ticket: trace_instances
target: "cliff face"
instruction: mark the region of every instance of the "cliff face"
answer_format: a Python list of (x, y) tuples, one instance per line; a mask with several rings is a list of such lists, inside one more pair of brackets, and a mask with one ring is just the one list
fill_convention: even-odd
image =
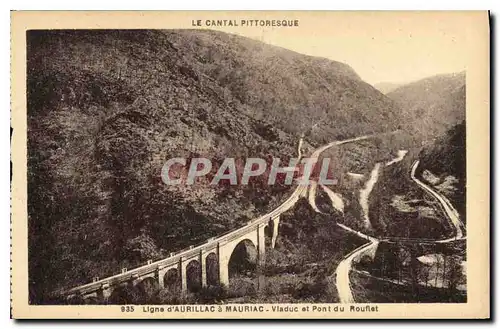
[(166, 186), (160, 179), (161, 168), (168, 158), (204, 156), (219, 161), (226, 157), (241, 159), (248, 157), (279, 157), (284, 161), (295, 156), (299, 135), (305, 133), (310, 144), (319, 144), (339, 138), (393, 130), (401, 123), (393, 102), (359, 78), (347, 65), (319, 58), (309, 57), (242, 37), (209, 31), (98, 31), (32, 31), (28, 33), (28, 188), (30, 280), (31, 301), (42, 301), (46, 293), (57, 287), (82, 283), (95, 276), (102, 277), (151, 258), (155, 258), (239, 226), (278, 203), (288, 188), (281, 186), (267, 186), (257, 183), (247, 187), (209, 186), (201, 182), (192, 186)]

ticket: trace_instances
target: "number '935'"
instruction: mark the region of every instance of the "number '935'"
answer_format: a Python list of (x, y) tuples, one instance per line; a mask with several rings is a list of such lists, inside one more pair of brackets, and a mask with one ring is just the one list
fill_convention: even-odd
[(122, 306), (121, 309), (122, 312), (134, 312), (134, 306)]

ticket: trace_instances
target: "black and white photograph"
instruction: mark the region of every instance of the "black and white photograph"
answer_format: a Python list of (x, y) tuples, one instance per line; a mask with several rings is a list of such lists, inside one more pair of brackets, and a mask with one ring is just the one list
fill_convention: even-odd
[(29, 29), (25, 31), (27, 268), (28, 304), (33, 306), (94, 305), (117, 305), (124, 312), (157, 313), (169, 308), (181, 312), (282, 312), (302, 312), (300, 305), (309, 304), (307, 311), (346, 316), (356, 312), (375, 316), (385, 304), (467, 304), (470, 299), (468, 268), (468, 230), (471, 221), (488, 221), (479, 212), (472, 219), (468, 207), (471, 202), (468, 154), (470, 148), (468, 102), (470, 56), (462, 52), (470, 43), (465, 14), (437, 13), (362, 13), (330, 16), (337, 24), (327, 25), (329, 14), (240, 14), (187, 14), (183, 28), (72, 28)]

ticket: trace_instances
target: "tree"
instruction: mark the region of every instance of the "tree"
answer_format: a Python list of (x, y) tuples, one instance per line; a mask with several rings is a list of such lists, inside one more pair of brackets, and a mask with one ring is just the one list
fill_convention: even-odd
[(461, 263), (461, 259), (460, 256), (453, 255), (447, 257), (447, 260), (444, 275), (444, 286), (446, 286), (450, 292), (454, 292), (460, 284), (465, 284), (466, 280), (465, 276), (463, 275), (463, 271)]

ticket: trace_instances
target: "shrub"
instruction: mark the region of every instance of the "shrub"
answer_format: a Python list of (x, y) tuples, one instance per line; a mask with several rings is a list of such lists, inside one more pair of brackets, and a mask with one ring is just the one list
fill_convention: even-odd
[(197, 294), (197, 296), (198, 302), (210, 304), (217, 303), (226, 298), (227, 298), (228, 293), (226, 287), (222, 285), (210, 285), (212, 286), (203, 287)]

